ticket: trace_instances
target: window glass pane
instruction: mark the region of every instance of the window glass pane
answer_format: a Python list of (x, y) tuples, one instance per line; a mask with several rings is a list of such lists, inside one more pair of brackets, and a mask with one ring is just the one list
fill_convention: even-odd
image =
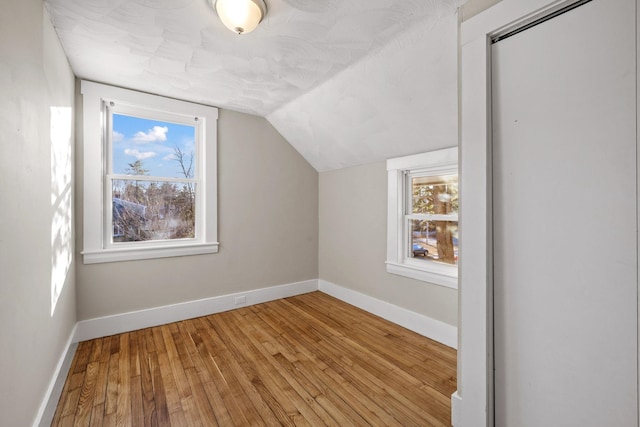
[(450, 221), (409, 220), (411, 234), (410, 245), (411, 243), (410, 256), (416, 259), (421, 259), (456, 265), (458, 261), (458, 223)]
[(177, 178), (191, 178), (195, 176), (196, 155), (195, 150), (195, 126), (160, 121), (119, 114), (112, 114), (112, 174), (142, 175)]
[(112, 180), (112, 218), (113, 242), (125, 242), (195, 238), (195, 184), (178, 182), (121, 180)]
[(456, 173), (451, 175), (435, 176), (410, 176), (411, 184), (412, 198), (409, 213), (418, 214), (457, 214), (458, 210), (458, 177)]

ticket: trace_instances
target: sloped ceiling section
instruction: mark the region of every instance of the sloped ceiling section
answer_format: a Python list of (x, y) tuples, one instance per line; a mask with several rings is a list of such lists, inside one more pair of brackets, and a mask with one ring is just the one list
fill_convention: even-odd
[(327, 171), (457, 145), (457, 20), (454, 10), (436, 19), (426, 19), (401, 34), (386, 45), (322, 84), (268, 115), (268, 120), (318, 171)]
[(44, 0), (74, 72), (80, 78), (268, 117), (272, 124), (320, 171), (362, 163), (435, 145), (453, 145), (442, 141), (449, 122), (455, 122), (455, 81), (456, 29), (455, 10), (462, 0), (266, 0), (269, 10), (265, 21), (251, 34), (237, 36), (223, 26), (208, 0)]

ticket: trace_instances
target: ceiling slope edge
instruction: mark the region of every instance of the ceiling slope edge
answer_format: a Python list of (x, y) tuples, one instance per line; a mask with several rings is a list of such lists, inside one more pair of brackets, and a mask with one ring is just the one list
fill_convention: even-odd
[(449, 12), (436, 17), (428, 17), (412, 26), (379, 48), (321, 84), (268, 114), (266, 118), (301, 155), (320, 173), (375, 162), (391, 158), (457, 145), (457, 9), (453, 6)]

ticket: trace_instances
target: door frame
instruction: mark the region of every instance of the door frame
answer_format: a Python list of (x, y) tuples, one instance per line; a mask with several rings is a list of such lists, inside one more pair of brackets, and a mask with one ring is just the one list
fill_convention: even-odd
[[(457, 401), (453, 408), (452, 419), (456, 422), (455, 427), (488, 427), (494, 425), (493, 322), (492, 172), (491, 61), (491, 39), (497, 35), (504, 34), (579, 1), (575, 0), (504, 0), (460, 25), (460, 71), (459, 75), (460, 107), (460, 130), (459, 134), (460, 158), (460, 223), (461, 243), (459, 301), (460, 308), (458, 389), (454, 397)], [(640, 55), (640, 39), (636, 23), (636, 123), (640, 122), (638, 59)], [(639, 230), (640, 226), (638, 189), (640, 185), (640, 173), (637, 173), (636, 194), (636, 216)], [(639, 0), (636, 0), (636, 22), (640, 22)], [(636, 149), (636, 171), (640, 163), (640, 150)], [(636, 131), (636, 147), (638, 147), (638, 131)], [(637, 325), (640, 332), (640, 317)], [(638, 364), (640, 373), (640, 358)]]

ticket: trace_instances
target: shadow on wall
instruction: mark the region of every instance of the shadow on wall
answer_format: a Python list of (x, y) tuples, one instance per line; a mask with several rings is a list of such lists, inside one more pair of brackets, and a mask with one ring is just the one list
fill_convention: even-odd
[(72, 262), (73, 250), (73, 214), (72, 191), (72, 147), (73, 111), (71, 107), (50, 107), (50, 116), (51, 162), (51, 205), (52, 211), (51, 234), (51, 316), (54, 315), (58, 299), (61, 294), (66, 282)]
[(460, 7), (461, 13), (461, 18), (463, 22), (477, 15), (483, 11), (496, 4), (503, 0), (469, 0)]

